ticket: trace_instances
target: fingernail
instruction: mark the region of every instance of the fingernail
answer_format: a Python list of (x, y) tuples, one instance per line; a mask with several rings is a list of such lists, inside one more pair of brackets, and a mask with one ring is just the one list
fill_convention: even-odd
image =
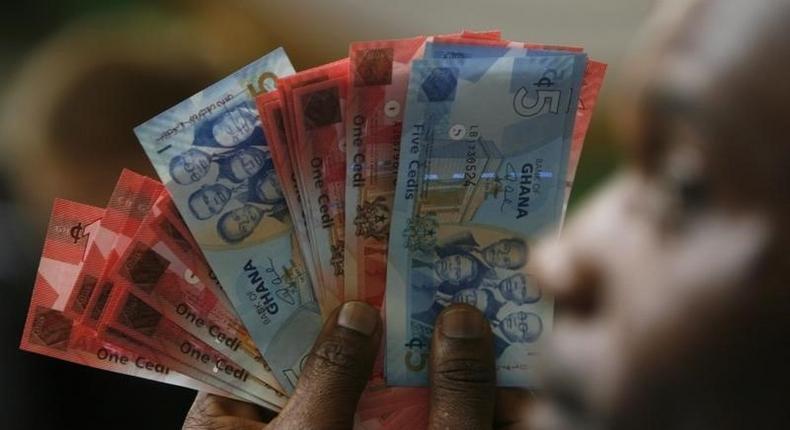
[(485, 320), (480, 312), (475, 310), (461, 307), (463, 308), (451, 309), (441, 314), (441, 321), (442, 333), (446, 336), (451, 338), (470, 339), (483, 337)]
[(362, 302), (348, 302), (343, 304), (340, 310), (337, 321), (338, 325), (365, 335), (370, 336), (376, 328), (379, 318), (377, 310), (370, 306)]

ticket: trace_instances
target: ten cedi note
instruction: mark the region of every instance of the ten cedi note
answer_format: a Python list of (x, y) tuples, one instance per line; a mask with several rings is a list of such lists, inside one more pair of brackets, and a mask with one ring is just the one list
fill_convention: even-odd
[(136, 134), (214, 272), (282, 387), (289, 392), (295, 387), (304, 359), (320, 329), (321, 319), (310, 281), (303, 264), (285, 199), (275, 172), (254, 99), (257, 94), (273, 90), (278, 77), (293, 74), (293, 69), (284, 51), (279, 48), (135, 129)]
[(465, 302), (479, 307), (491, 322), (495, 337), (498, 383), (504, 386), (532, 386), (540, 341), (551, 329), (554, 301), (541, 295), (525, 269), (530, 250), (527, 240), (557, 227), (563, 211), (565, 180), (576, 108), (586, 55), (549, 53), (523, 57), (419, 60), (413, 63), (403, 132), (388, 259), (386, 299), (387, 337), (387, 379), (393, 385), (425, 385), (433, 324), (438, 313), (451, 302)]

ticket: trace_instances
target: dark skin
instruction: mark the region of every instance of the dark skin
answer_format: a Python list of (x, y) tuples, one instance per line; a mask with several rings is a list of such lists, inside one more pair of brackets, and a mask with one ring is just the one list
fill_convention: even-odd
[[(309, 357), (294, 393), (281, 413), (275, 417), (262, 409), (250, 404), (217, 396), (199, 393), (185, 421), (184, 428), (188, 430), (253, 429), (352, 429), (354, 411), (369, 377), (381, 338), (382, 324), (376, 310), (360, 303), (368, 308), (376, 327), (369, 336), (338, 324), (338, 309), (329, 317)], [(448, 307), (438, 318), (432, 346), (430, 379), (432, 388), (429, 424), (431, 429), (484, 428), (516, 428), (521, 419), (521, 404), (530, 397), (526, 391), (511, 389), (496, 389), (495, 382), (493, 340), (490, 328), (480, 311), (468, 305), (458, 304)], [(457, 336), (459, 323), (463, 331), (472, 331), (471, 335)], [(448, 331), (445, 324), (455, 324)]]
[[(790, 287), (790, 191), (790, 107), (790, 80), (786, 76), (790, 66), (790, 3), (785, 0), (753, 0), (746, 2), (723, 0), (659, 1), (625, 73), (616, 119), (631, 154), (630, 165), (567, 223), (561, 238), (545, 242), (536, 249), (528, 270), (548, 293), (555, 295), (558, 309), (544, 373), (544, 388), (534, 402), (524, 393), (498, 391), (494, 389), (490, 330), (482, 328), (476, 338), (447, 337), (445, 316), (461, 308), (456, 304), (443, 312), (434, 335), (431, 363), (431, 429), (507, 427), (540, 430), (591, 429), (776, 429), (790, 426), (786, 392), (790, 382)], [(350, 428), (355, 402), (348, 402), (324, 421), (304, 421), (304, 416), (320, 417), (321, 383), (331, 383), (332, 374), (312, 371), (304, 385), (317, 391), (303, 390), (271, 425), (275, 428)], [(362, 391), (359, 384), (343, 392), (354, 401)], [(218, 401), (199, 397), (198, 403), (214, 404)], [(229, 414), (234, 410), (217, 408), (213, 411)], [(319, 407), (315, 413), (300, 409)]]
[(790, 85), (785, 75), (790, 66), (790, 2), (779, 0), (732, 1), (724, 0), (661, 1), (628, 65), (615, 118), (631, 153), (631, 164), (570, 220), (559, 239), (545, 242), (533, 256), (534, 270), (544, 289), (557, 297), (559, 314), (552, 335), (551, 359), (544, 372), (546, 389), (533, 409), (532, 429), (786, 429), (790, 420), (784, 387), (790, 382), (786, 364), (790, 358), (790, 264), (790, 194), (786, 185), (790, 183), (790, 108)]

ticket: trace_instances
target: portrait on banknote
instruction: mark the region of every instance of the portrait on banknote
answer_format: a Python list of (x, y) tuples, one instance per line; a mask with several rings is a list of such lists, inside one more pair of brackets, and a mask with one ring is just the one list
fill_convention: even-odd
[(465, 303), (478, 308), (491, 320), (495, 319), (498, 312), (506, 303), (514, 303), (518, 305), (530, 304), (539, 301), (543, 295), (535, 282), (530, 276), (523, 273), (515, 273), (507, 278), (491, 282), (485, 282), (477, 288), (466, 288), (456, 293), (452, 298), (453, 303)]
[[(307, 277), (280, 181), (276, 173), (270, 145), (266, 138), (254, 98), (273, 90), (275, 79), (293, 74), (294, 70), (283, 50), (278, 48), (136, 128), (135, 132), (187, 226), (229, 300), (236, 309), (261, 354), (265, 356), (275, 378), (285, 392), (291, 392), (298, 378), (302, 358), (309, 350), (312, 340), (320, 328), (320, 319), (310, 281)], [(291, 336), (295, 332), (301, 333), (301, 337)]]
[[(290, 222), (284, 196), (275, 172), (273, 163), (256, 109), (252, 102), (247, 100), (236, 104), (226, 104), (212, 117), (207, 117), (195, 126), (190, 148), (176, 155), (170, 160), (168, 168), (175, 187), (187, 193), (188, 210), (185, 216), (193, 218), (197, 221), (214, 224), (214, 228), (200, 229), (211, 237), (198, 238), (213, 243), (235, 244), (263, 240), (276, 231), (279, 223), (284, 229)], [(268, 231), (267, 235), (255, 235), (255, 231)], [(262, 223), (274, 228), (259, 228)]]
[(219, 152), (213, 154), (200, 149), (192, 148), (174, 157), (170, 163), (170, 174), (175, 182), (182, 185), (187, 185), (199, 181), (208, 174), (212, 163), (216, 163), (219, 169), (219, 177), (226, 179), (234, 183), (240, 183), (260, 172), (265, 166), (266, 161), (270, 159), (269, 153), (254, 147), (242, 147), (235, 150)]
[(411, 259), (410, 285), (411, 327), (416, 330), (416, 337), (425, 336), (424, 341), (429, 342), (433, 324), (441, 311), (452, 303), (466, 303), (480, 309), (491, 323), (496, 338), (498, 358), (512, 344), (527, 344), (537, 341), (543, 330), (542, 318), (529, 308), (541, 300), (542, 296), (534, 281), (526, 271), (529, 252), (529, 246), (524, 239), (508, 231), (496, 228), (477, 228), (473, 231), (461, 225), (443, 225), (435, 230), (435, 238), (430, 246), (415, 247)]
[(248, 100), (232, 106), (226, 106), (223, 112), (212, 118), (201, 123), (195, 130), (193, 146), (221, 148), (237, 148), (245, 146), (258, 145), (265, 141), (262, 125), (254, 103)]

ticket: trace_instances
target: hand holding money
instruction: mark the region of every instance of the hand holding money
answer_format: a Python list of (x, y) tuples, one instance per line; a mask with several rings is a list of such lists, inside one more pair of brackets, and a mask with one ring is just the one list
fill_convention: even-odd
[(526, 398), (523, 389), (536, 387), (535, 369), (552, 326), (553, 298), (540, 292), (528, 264), (531, 242), (540, 234), (555, 233), (561, 224), (580, 152), (606, 68), (577, 48), (529, 44), (501, 39), (498, 31), (354, 43), (347, 58), (296, 73), (280, 47), (134, 129), (162, 183), (124, 170), (105, 210), (59, 199), (54, 206), (21, 348), (84, 365), (200, 390), (185, 428), (261, 428), (269, 416), (257, 407), (279, 412), (268, 428), (341, 428), (372, 429), (488, 427), (519, 422), (513, 405)]
[[(278, 417), (269, 423), (271, 415), (253, 405), (205, 393), (199, 393), (185, 421), (185, 430), (233, 428), (242, 430), (253, 429), (281, 429), (298, 428), (345, 429), (352, 428), (354, 413), (368, 377), (382, 333), (381, 321), (375, 309), (361, 302), (347, 302), (327, 320), (321, 333), (314, 346), (304, 372), (294, 394)], [(437, 321), (437, 329), (434, 333), (430, 377), (432, 390), (429, 420), (430, 428), (498, 428), (515, 425), (521, 421), (520, 413), (529, 396), (525, 391), (513, 389), (496, 389), (491, 330), (482, 313), (476, 308), (462, 304), (455, 304), (444, 310)]]
[(105, 209), (56, 200), (22, 339), (25, 350), (92, 367), (199, 390), (185, 429), (270, 428), (382, 430), (525, 428), (523, 414), (529, 413), (529, 429), (787, 429), (790, 346), (789, 251), (790, 163), (787, 78), (790, 5), (786, 0), (714, 1), (661, 2), (635, 55), (643, 64), (629, 69), (615, 119), (630, 142), (631, 167), (608, 184), (558, 235), (605, 67), (577, 48), (507, 41), (496, 30), (353, 43), (344, 59), (296, 73), (280, 48), (135, 129), (162, 183), (125, 171)]

